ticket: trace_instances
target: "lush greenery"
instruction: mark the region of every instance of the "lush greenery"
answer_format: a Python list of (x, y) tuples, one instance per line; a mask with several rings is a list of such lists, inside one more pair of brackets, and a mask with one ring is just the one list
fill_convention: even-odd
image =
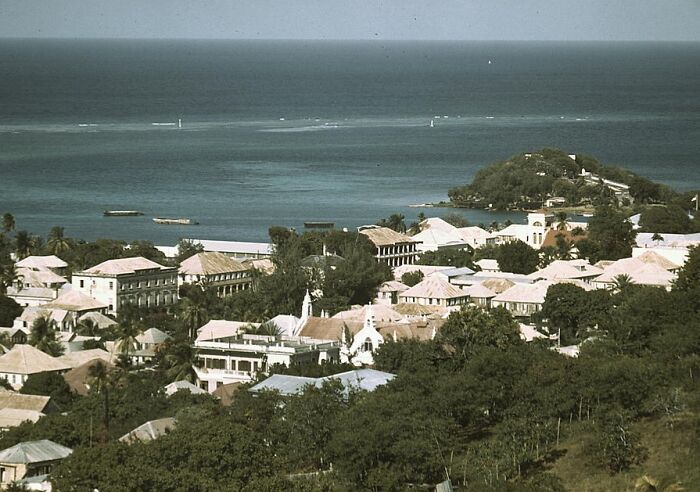
[[(504, 161), (493, 164), (478, 171), (471, 184), (450, 189), (448, 195), (452, 203), (459, 206), (482, 208), (509, 209), (536, 208), (541, 207), (546, 199), (553, 196), (565, 198), (567, 205), (609, 205), (617, 202), (610, 190), (599, 184), (590, 184), (580, 177), (582, 169), (597, 174), (603, 178), (627, 184), (632, 199), (638, 204), (653, 203), (667, 203), (680, 199), (689, 208), (690, 193), (682, 196), (665, 186), (651, 181), (619, 167), (601, 165), (594, 157), (579, 154), (573, 159), (563, 152), (555, 149), (544, 149), (530, 154), (521, 153)], [(624, 206), (630, 203), (619, 203)]]
[[(546, 326), (575, 342), (585, 341), (576, 360), (558, 354), (545, 342), (525, 344), (518, 335), (518, 325), (505, 310), (469, 307), (451, 315), (434, 340), (386, 342), (375, 356), (376, 368), (398, 374), (395, 380), (371, 393), (344, 394), (338, 385), (308, 388), (301, 397), (285, 398), (273, 393), (253, 397), (242, 389), (227, 409), (207, 398), (182, 395), (167, 399), (157, 389), (159, 374), (115, 372), (105, 379), (104, 387), (73, 403), (71, 412), (19, 427), (0, 438), (5, 446), (28, 437), (46, 437), (76, 448), (75, 453), (56, 468), (53, 478), (59, 490), (180, 490), (185, 482), (189, 490), (398, 490), (440, 482), (449, 475), (454, 485), (472, 490), (577, 490), (580, 477), (575, 470), (586, 470), (587, 490), (631, 490), (636, 480), (647, 474), (669, 482), (681, 481), (689, 491), (700, 486), (700, 475), (694, 465), (700, 457), (697, 440), (699, 397), (700, 307), (700, 249), (694, 250), (673, 291), (630, 285), (613, 292), (563, 288), (552, 290), (545, 304)], [(127, 445), (115, 442), (115, 438), (146, 419), (176, 414), (179, 426), (153, 443)], [(313, 377), (340, 371), (347, 367), (301, 366), (284, 371)], [(658, 467), (660, 456), (677, 456), (672, 466)], [(105, 421), (104, 392), (109, 389), (109, 425)], [(678, 442), (688, 443), (680, 450), (674, 449)], [(561, 302), (570, 309), (556, 309)]]
[(676, 204), (666, 206), (652, 206), (646, 207), (642, 210), (639, 224), (642, 230), (646, 232), (654, 232), (683, 234), (700, 232), (700, 214), (696, 214), (693, 219), (690, 218), (688, 212), (682, 207)]

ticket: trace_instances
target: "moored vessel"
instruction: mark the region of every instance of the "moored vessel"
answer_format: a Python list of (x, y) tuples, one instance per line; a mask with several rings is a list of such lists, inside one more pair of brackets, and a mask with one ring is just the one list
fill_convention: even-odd
[(144, 215), (144, 213), (140, 211), (134, 210), (107, 210), (102, 214), (105, 216), (140, 216)]
[(158, 217), (153, 219), (153, 221), (158, 224), (175, 225), (195, 225), (199, 223), (189, 218), (170, 218)]

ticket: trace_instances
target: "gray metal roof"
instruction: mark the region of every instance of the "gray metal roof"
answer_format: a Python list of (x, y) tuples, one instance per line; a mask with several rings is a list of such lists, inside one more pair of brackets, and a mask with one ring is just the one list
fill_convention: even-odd
[(320, 378), (314, 378), (276, 374), (255, 385), (248, 390), (252, 392), (258, 392), (266, 390), (277, 391), (283, 395), (294, 395), (301, 394), (306, 386), (312, 385), (320, 388), (324, 383), (335, 380), (340, 381), (345, 390), (346, 395), (351, 390), (373, 391), (379, 386), (386, 384), (396, 376), (392, 374), (371, 369), (358, 369)]
[(72, 449), (66, 447), (49, 440), (21, 442), (0, 452), (0, 463), (26, 464), (44, 462), (57, 460), (65, 458), (73, 452)]
[(317, 378), (313, 378), (287, 375), (275, 374), (250, 388), (249, 391), (253, 392), (270, 391), (276, 391), (283, 395), (292, 395), (302, 393), (304, 388), (309, 385), (315, 385), (318, 380)]
[(394, 374), (384, 372), (371, 369), (358, 369), (321, 378), (317, 384), (318, 387), (327, 381), (337, 380), (341, 382), (344, 388), (358, 390), (373, 391), (379, 386), (386, 384), (390, 381), (395, 378)]

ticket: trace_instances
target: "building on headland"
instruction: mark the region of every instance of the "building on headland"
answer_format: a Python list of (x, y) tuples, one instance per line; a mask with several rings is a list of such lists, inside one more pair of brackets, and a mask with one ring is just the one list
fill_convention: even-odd
[(583, 167), (579, 176), (584, 179), (585, 182), (589, 184), (602, 186), (610, 190), (618, 201), (622, 201), (626, 200), (628, 203), (632, 203), (633, 199), (629, 190), (630, 189), (629, 185), (603, 178), (600, 176), (591, 172), (586, 171)]
[(376, 249), (375, 256), (376, 260), (384, 263), (392, 267), (396, 267), (409, 264), (413, 264), (418, 258), (418, 242), (406, 235), (385, 227), (371, 225), (358, 227), (358, 232), (364, 235), (372, 242)]
[(103, 302), (108, 306), (106, 314), (117, 315), (122, 306), (129, 304), (139, 307), (146, 307), (169, 306), (177, 303), (178, 293), (177, 268), (164, 266), (142, 257), (134, 257), (109, 260), (83, 271), (75, 273), (72, 278), (72, 284), (73, 288), (98, 300)]
[(178, 279), (179, 285), (190, 284), (202, 285), (214, 289), (220, 297), (229, 296), (242, 290), (249, 289), (252, 284), (252, 269), (241, 262), (227, 255), (217, 252), (202, 252), (189, 257), (181, 263), (178, 272)]

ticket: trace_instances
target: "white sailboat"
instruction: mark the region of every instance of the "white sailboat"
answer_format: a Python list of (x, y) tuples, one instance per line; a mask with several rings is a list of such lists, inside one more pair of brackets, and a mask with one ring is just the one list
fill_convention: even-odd
[(430, 128), (434, 128), (434, 121), (432, 118), (430, 121)]

